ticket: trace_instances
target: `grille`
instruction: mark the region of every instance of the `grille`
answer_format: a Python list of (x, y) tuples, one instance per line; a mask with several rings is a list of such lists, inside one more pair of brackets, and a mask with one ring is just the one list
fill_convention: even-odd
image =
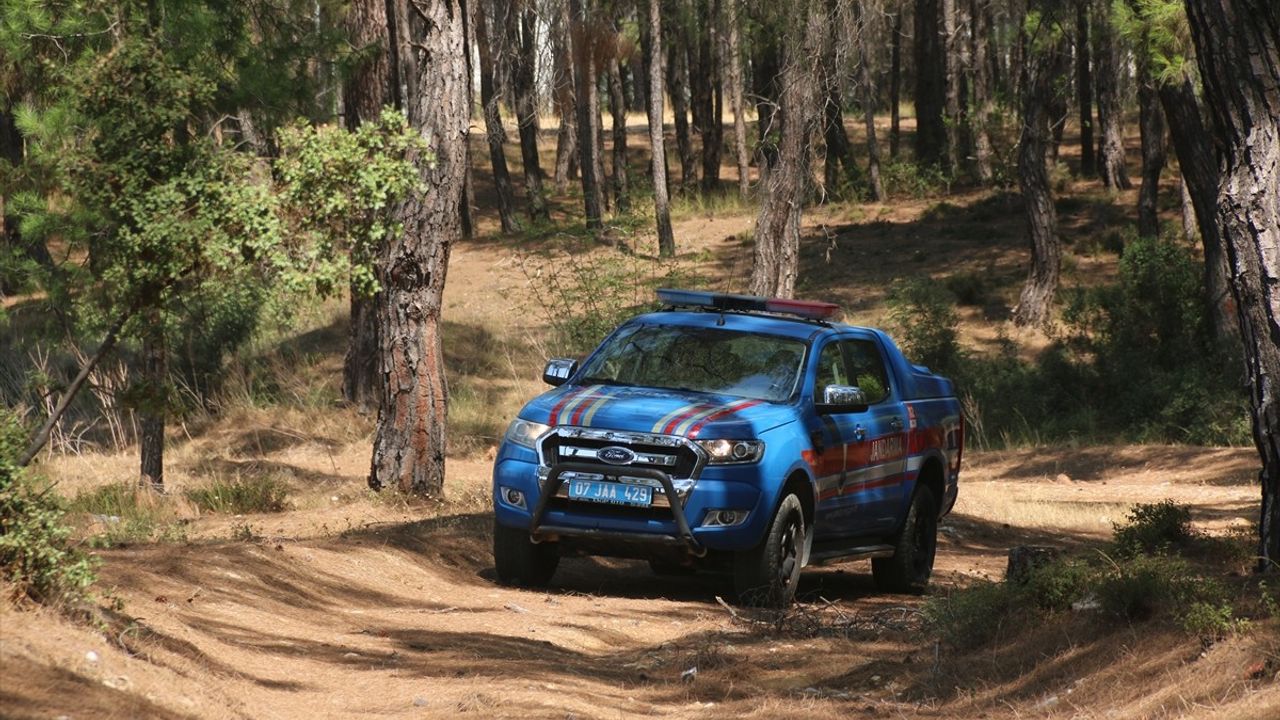
[[(682, 438), (669, 436), (571, 427), (557, 427), (541, 440), (540, 449), (543, 468), (559, 463), (570, 462), (599, 468), (599, 477), (594, 479), (655, 486), (653, 507), (671, 507), (661, 488), (652, 479), (627, 476), (629, 468), (657, 470), (670, 475), (679, 495), (684, 498), (703, 467), (703, 458), (690, 442)], [(567, 502), (567, 488), (562, 486), (552, 506)], [(625, 464), (609, 463), (601, 457), (612, 455), (621, 455)], [(634, 509), (612, 509), (607, 512), (635, 513)], [(606, 448), (622, 449), (626, 452), (608, 452)], [(599, 512), (603, 508), (592, 508)]]

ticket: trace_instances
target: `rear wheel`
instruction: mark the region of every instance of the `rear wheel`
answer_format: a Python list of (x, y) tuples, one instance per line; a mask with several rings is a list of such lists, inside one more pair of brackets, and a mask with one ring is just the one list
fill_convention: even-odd
[(926, 589), (933, 567), (937, 544), (937, 504), (929, 487), (919, 486), (916, 490), (908, 515), (895, 541), (895, 551), (892, 557), (872, 559), (873, 578), (878, 588), (885, 592), (919, 594)]
[(779, 608), (787, 607), (794, 599), (800, 575), (802, 556), (805, 545), (805, 532), (803, 512), (799, 499), (794, 495), (787, 495), (781, 503), (763, 542), (756, 548), (736, 554), (734, 558), (734, 587), (739, 600), (742, 604)]
[(531, 586), (541, 586), (547, 584), (554, 574), (560, 558), (559, 550), (554, 543), (533, 544), (527, 531), (503, 526), (495, 521), (493, 550), (496, 573), (500, 582), (510, 585)]

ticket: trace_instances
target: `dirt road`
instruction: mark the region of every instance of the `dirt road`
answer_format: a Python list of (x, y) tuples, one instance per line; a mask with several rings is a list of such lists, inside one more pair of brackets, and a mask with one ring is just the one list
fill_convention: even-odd
[[(254, 718), (429, 717), (621, 718), (652, 717), (1276, 717), (1280, 688), (1241, 682), (1238, 674), (1257, 650), (1246, 641), (1220, 643), (1205, 651), (1172, 628), (1136, 627), (1098, 633), (1087, 617), (1061, 637), (1008, 638), (991, 652), (963, 657), (933, 643), (919, 629), (919, 599), (874, 594), (865, 562), (812, 569), (803, 576), (803, 604), (778, 627), (736, 618), (714, 600), (726, 583), (715, 575), (658, 579), (642, 563), (569, 558), (547, 592), (497, 586), (489, 552), (489, 516), (473, 498), (468, 507), (393, 507), (368, 501), (247, 519), (259, 535), (250, 541), (227, 540), (229, 519), (202, 521), (188, 545), (163, 544), (106, 551), (100, 584), (110, 609), (100, 632), (44, 612), (2, 611), (0, 716), (33, 718), (166, 717)], [(1217, 531), (1243, 523), (1255, 503), (1248, 450), (1113, 448), (974, 455), (966, 468), (968, 483), (944, 532), (934, 592), (1002, 572), (1006, 547), (1026, 541), (1078, 546), (1099, 541), (1131, 502), (1169, 497), (1194, 504), (1198, 525)], [(479, 483), (484, 463), (476, 463), (470, 483)], [(1034, 518), (1035, 531), (1009, 520)]]

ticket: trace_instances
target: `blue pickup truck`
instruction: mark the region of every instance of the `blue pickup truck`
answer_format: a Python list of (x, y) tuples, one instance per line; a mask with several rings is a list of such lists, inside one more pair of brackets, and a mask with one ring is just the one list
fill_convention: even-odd
[(510, 425), (496, 457), (493, 475), (495, 570), (501, 582), (538, 586), (549, 582), (562, 555), (585, 554), (648, 559), (655, 573), (684, 573), (700, 568), (731, 570), (740, 602), (784, 607), (793, 600), (802, 566), (829, 561), (870, 558), (876, 586), (891, 592), (923, 592), (933, 568), (938, 521), (955, 503), (964, 432), (961, 412), (950, 381), (908, 362), (885, 332), (833, 322), (837, 305), (683, 290), (659, 290), (665, 309), (636, 317), (619, 326), (586, 360), (554, 359), (547, 364), (543, 379), (555, 388), (531, 400)]

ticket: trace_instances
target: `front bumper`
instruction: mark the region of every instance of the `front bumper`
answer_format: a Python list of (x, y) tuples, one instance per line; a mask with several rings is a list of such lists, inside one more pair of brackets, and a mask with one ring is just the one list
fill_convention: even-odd
[[(600, 471), (598, 467), (569, 463), (553, 465), (540, 483), (536, 458), (500, 457), (494, 469), (494, 502), (497, 521), (506, 526), (528, 529), (534, 542), (567, 539), (585, 541), (592, 546), (648, 546), (702, 556), (710, 550), (744, 550), (754, 547), (762, 536), (768, 513), (761, 511), (762, 494), (754, 478), (733, 477), (747, 468), (733, 467), (734, 473), (705, 471), (690, 491), (679, 501), (642, 510), (569, 501), (556, 495), (564, 481), (561, 477), (564, 473)], [(709, 512), (724, 509), (749, 511), (744, 522), (730, 526), (702, 525)], [(669, 476), (659, 471), (635, 469), (630, 475), (643, 474), (661, 484), (666, 498), (680, 498)], [(501, 487), (513, 488), (524, 493), (528, 507), (522, 508), (508, 503), (497, 490)]]

